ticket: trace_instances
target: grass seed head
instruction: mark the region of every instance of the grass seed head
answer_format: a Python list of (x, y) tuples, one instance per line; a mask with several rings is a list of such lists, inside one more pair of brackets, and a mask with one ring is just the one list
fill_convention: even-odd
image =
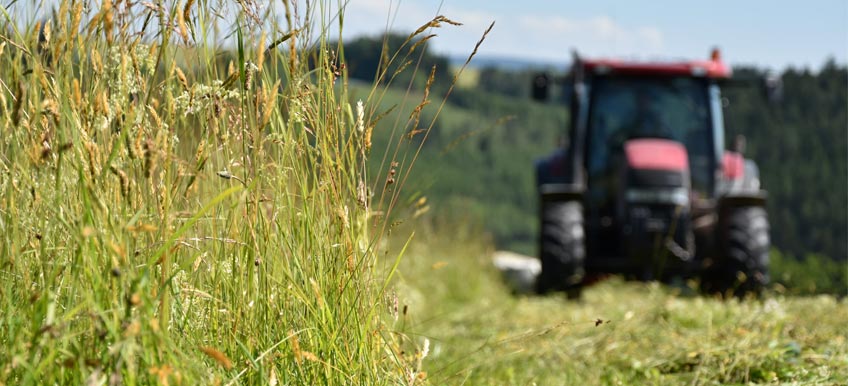
[(144, 132), (141, 125), (136, 125), (134, 129), (135, 129), (135, 134), (134, 139), (132, 145), (129, 150), (130, 150), (129, 154), (131, 158), (139, 159), (145, 157), (144, 136)]
[(97, 49), (92, 48), (91, 53), (89, 57), (91, 62), (91, 67), (93, 71), (96, 75), (101, 75), (103, 71), (102, 57)]
[(207, 158), (205, 154), (206, 148), (206, 142), (204, 138), (198, 144), (194, 159), (195, 159), (196, 170), (202, 169), (204, 163)]
[(19, 79), (17, 86), (14, 97), (14, 102), (12, 118), (12, 122), (15, 127), (20, 123), (21, 113), (24, 103), (25, 91), (23, 83)]
[(234, 62), (231, 60), (228, 65), (228, 67), (227, 71), (228, 77), (231, 77), (237, 74), (236, 68)]
[(101, 8), (102, 21), (104, 29), (104, 34), (106, 39), (109, 44), (113, 44), (113, 34), (114, 20), (113, 5), (111, 0), (103, 0)]
[(267, 90), (263, 104), (264, 107), (261, 120), (262, 124), (261, 126), (264, 127), (270, 122), (273, 113), (277, 104), (277, 99), (278, 93), (280, 86), (281, 81), (277, 79), (277, 82), (271, 88)]
[(266, 33), (267, 32), (263, 31), (260, 37), (258, 46), (257, 47), (257, 65), (258, 71), (262, 71), (265, 59), (265, 49)]
[(177, 13), (176, 20), (178, 28), (178, 32), (180, 36), (183, 40), (185, 44), (189, 44), (189, 40), (188, 29), (186, 25), (186, 21), (184, 13)]
[(61, 15), (58, 20), (59, 24), (59, 33), (65, 35), (68, 31), (68, 19), (65, 15), (69, 15), (69, 7), (70, 1), (61, 1), (59, 6), (59, 10), (57, 15)]
[(95, 114), (105, 116), (109, 116), (109, 107), (108, 98), (105, 90), (101, 90), (97, 95), (95, 99), (95, 103), (94, 110)]
[(124, 171), (118, 169), (111, 165), (109, 170), (119, 178), (121, 189), (121, 195), (125, 198), (129, 195), (130, 189), (130, 184), (129, 179), (127, 175)]
[(364, 132), (365, 123), (364, 116), (365, 114), (364, 109), (364, 105), (361, 99), (356, 103), (356, 130), (361, 133)]
[(426, 30), (430, 28), (440, 28), (443, 22), (455, 26), (460, 26), (463, 24), (449, 19), (443, 15), (439, 15), (427, 23), (421, 26), (414, 32), (409, 36), (408, 40), (410, 40), (414, 37), (422, 33)]
[(187, 0), (185, 6), (184, 5), (182, 16), (184, 21), (189, 21), (191, 20), (190, 15), (191, 17), (191, 9), (194, 3), (194, 0)]
[(82, 96), (79, 79), (74, 78), (72, 82), (72, 100), (75, 108), (80, 108), (82, 105)]
[(289, 329), (289, 335), (291, 338), (290, 340), (295, 360), (298, 366), (302, 364), (302, 356), (303, 352), (302, 352), (300, 347), (298, 335), (293, 331)]
[(153, 154), (155, 148), (155, 144), (152, 140), (147, 140), (143, 142), (142, 149), (143, 149), (142, 154), (144, 154), (144, 172), (146, 178), (151, 178), (156, 168), (157, 158)]
[(154, 125), (154, 129), (158, 130), (162, 129), (163, 125), (163, 123), (159, 115), (156, 110), (153, 106), (148, 106), (148, 111), (150, 116), (153, 121)]
[(76, 39), (78, 32), (79, 26), (82, 19), (83, 5), (83, 1), (75, 1), (74, 4), (73, 12), (71, 16), (71, 23), (69, 27), (70, 34), (69, 35), (69, 43), (73, 44)]
[(52, 35), (51, 26), (51, 20), (47, 20), (41, 29), (39, 37), (39, 50), (45, 51), (49, 48), (51, 40)]
[(336, 215), (340, 222), (340, 224), (343, 228), (347, 228), (349, 225), (349, 208), (346, 206), (342, 207), (337, 207), (336, 210)]
[(307, 351), (303, 351), (302, 354), (303, 358), (310, 361), (315, 362), (320, 362), (320, 360), (318, 356), (311, 352)]
[(86, 141), (84, 146), (86, 150), (88, 158), (89, 166), (89, 170), (92, 180), (96, 180), (100, 173), (100, 151), (98, 146), (94, 142)]
[(128, 324), (125, 328), (123, 335), (125, 338), (129, 338), (137, 336), (141, 331), (141, 325), (139, 321), (135, 320), (134, 321)]
[(319, 308), (323, 308), (324, 304), (324, 300), (319, 286), (317, 282), (312, 278), (310, 278), (309, 281), (316, 299), (317, 305), (318, 303)]
[(179, 67), (175, 67), (175, 71), (178, 81), (179, 79), (180, 84), (183, 88), (184, 91), (190, 91), (189, 89), (189, 85), (186, 77), (184, 73)]
[(216, 362), (227, 370), (232, 369), (233, 365), (232, 361), (222, 352), (208, 346), (204, 346), (199, 349), (205, 354), (216, 361)]
[(151, 367), (148, 371), (149, 374), (155, 376), (158, 384), (165, 386), (169, 386), (169, 381), (172, 373), (174, 372), (172, 367), (168, 364), (164, 364), (160, 366), (155, 366)]
[[(7, 100), (6, 98), (5, 93), (0, 93), (0, 108), (2, 108), (2, 111), (3, 117), (8, 117), (9, 113), (7, 107)], [(7, 122), (4, 119), (4, 123)]]
[(47, 98), (42, 101), (42, 111), (50, 115), (55, 118), (59, 118), (59, 112), (58, 105), (55, 100)]
[(369, 200), (368, 192), (368, 188), (363, 180), (359, 180), (357, 187), (357, 203), (367, 211), (368, 207), (368, 198)]
[(366, 130), (364, 143), (366, 152), (369, 152), (372, 146), (372, 140), (373, 126), (368, 126)]

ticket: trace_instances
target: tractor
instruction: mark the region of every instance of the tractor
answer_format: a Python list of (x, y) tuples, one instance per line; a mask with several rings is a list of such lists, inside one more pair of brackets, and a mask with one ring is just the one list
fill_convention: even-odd
[[(727, 104), (719, 92), (722, 86), (733, 83), (732, 72), (715, 49), (708, 60), (673, 62), (650, 62), (584, 59), (575, 54), (572, 68), (564, 80), (563, 100), (570, 105), (570, 129), (564, 143), (552, 154), (536, 162), (536, 178), (540, 201), (539, 257), (542, 269), (535, 283), (538, 293), (560, 291), (577, 298), (584, 286), (614, 273), (633, 280), (673, 282), (699, 282), (703, 291), (728, 295), (759, 294), (769, 281), (768, 265), (770, 245), (769, 224), (765, 207), (767, 195), (761, 187), (758, 167), (752, 160), (744, 158), (744, 137), (736, 137), (730, 151), (726, 149), (723, 110)], [(551, 85), (559, 83), (544, 73), (533, 78), (532, 94), (535, 99), (548, 99)]]

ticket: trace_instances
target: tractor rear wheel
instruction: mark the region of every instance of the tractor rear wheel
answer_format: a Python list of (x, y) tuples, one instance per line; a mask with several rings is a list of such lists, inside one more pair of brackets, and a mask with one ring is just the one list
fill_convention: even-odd
[(580, 297), (580, 287), (584, 274), (585, 246), (585, 238), (583, 224), (583, 211), (582, 204), (577, 201), (554, 201), (552, 202), (542, 202), (541, 219), (540, 256), (542, 269), (537, 282), (537, 292), (544, 293), (555, 291), (565, 291), (570, 298)]
[(705, 282), (706, 289), (711, 292), (719, 292), (723, 294), (732, 294), (740, 297), (749, 294), (759, 295), (769, 282), (769, 275), (768, 271), (770, 243), (769, 230), (769, 223), (765, 209), (758, 206), (744, 206), (729, 209), (725, 220), (720, 223), (719, 243), (722, 260), (709, 272)]

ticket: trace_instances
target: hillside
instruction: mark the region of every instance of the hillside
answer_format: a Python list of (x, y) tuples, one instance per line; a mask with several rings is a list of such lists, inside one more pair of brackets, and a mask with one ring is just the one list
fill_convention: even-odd
[[(435, 100), (422, 111), (422, 122), (429, 122), (439, 114), (424, 143), (411, 175), (404, 189), (409, 196), (426, 196), (435, 215), (450, 221), (472, 222), (484, 226), (499, 246), (529, 253), (533, 250), (535, 243), (536, 217), (536, 196), (534, 184), (533, 163), (538, 156), (551, 150), (561, 134), (568, 113), (558, 106), (537, 104), (525, 99), (501, 95), (491, 95), (469, 89), (459, 89), (452, 94), (443, 108), (439, 111), (440, 100)], [(389, 144), (396, 119), (406, 119), (390, 113), (374, 131), (374, 149), (395, 150)], [(421, 101), (421, 94), (389, 89), (379, 109), (385, 112), (395, 105), (413, 104)], [(377, 176), (388, 163), (383, 160), (384, 154), (378, 152), (370, 158), (370, 175)], [(414, 149), (422, 142), (423, 134), (400, 143)], [(404, 167), (404, 159), (394, 159), (390, 153), (388, 159), (398, 161)]]

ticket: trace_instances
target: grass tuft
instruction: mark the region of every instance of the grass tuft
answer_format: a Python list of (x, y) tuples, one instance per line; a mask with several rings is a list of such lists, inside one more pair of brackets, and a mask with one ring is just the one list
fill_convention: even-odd
[[(412, 361), (395, 349), (406, 341), (394, 331), (390, 279), (401, 257), (378, 253), (399, 187), (392, 186), (385, 203), (372, 202), (374, 179), (365, 173), (379, 101), (369, 98), (355, 105), (348, 91), (342, 47), (331, 44), (326, 32), (344, 3), (321, 2), (269, 4), (247, 1), (217, 4), (187, 0), (173, 3), (63, 1), (47, 24), (14, 16), (24, 13), (15, 2), (0, 15), (0, 91), (3, 113), (0, 117), (0, 357), (0, 384), (265, 384), (378, 384), (419, 382), (422, 354)], [(285, 15), (282, 26), (272, 16)], [(369, 95), (382, 95), (376, 85)], [(437, 18), (435, 24), (453, 22)]]

